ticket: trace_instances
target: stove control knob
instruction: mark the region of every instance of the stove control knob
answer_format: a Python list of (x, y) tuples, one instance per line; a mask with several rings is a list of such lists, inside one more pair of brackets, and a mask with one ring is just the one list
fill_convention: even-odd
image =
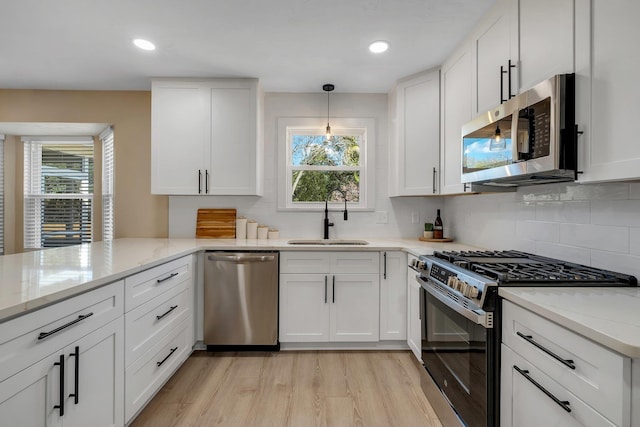
[(477, 287), (473, 286), (469, 286), (469, 293), (468, 297), (476, 299), (478, 297), (479, 293), (479, 291)]
[(417, 261), (416, 265), (419, 270), (426, 270), (426, 266), (425, 262), (421, 261)]
[(460, 280), (458, 283), (458, 287), (457, 290), (465, 296), (467, 296), (469, 285), (464, 281)]
[(449, 276), (447, 279), (447, 286), (453, 289), (457, 289), (458, 284), (458, 280), (456, 276)]

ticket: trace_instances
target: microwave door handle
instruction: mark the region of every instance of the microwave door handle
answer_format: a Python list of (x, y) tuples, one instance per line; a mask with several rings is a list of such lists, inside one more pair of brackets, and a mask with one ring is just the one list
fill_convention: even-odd
[(520, 159), (519, 160), (519, 155), (520, 149), (519, 151), (520, 144), (519, 137), (520, 139), (519, 128), (519, 115), (520, 111), (517, 107), (512, 116), (512, 127), (511, 131), (512, 145), (512, 163), (518, 163)]

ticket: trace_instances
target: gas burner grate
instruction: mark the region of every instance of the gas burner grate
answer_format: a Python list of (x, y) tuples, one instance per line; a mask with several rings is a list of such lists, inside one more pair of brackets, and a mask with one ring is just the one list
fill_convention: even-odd
[(449, 251), (435, 252), (433, 256), (491, 279), (502, 285), (509, 285), (513, 286), (529, 284), (539, 286), (633, 286), (637, 286), (637, 279), (633, 276), (626, 275), (596, 268), (513, 250), (499, 251)]

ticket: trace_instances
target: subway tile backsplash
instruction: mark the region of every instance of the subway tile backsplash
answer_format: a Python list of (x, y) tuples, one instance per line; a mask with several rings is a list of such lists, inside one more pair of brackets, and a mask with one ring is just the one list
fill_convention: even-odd
[(445, 234), (465, 243), (492, 249), (515, 249), (634, 275), (640, 278), (640, 183), (576, 184), (552, 184), (520, 188), (514, 193), (489, 194), (444, 198), (443, 219), (445, 223)]

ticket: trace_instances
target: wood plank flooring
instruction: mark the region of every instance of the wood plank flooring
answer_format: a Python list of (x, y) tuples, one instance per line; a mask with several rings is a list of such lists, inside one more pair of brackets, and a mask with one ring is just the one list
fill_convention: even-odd
[(442, 427), (421, 389), (419, 371), (411, 359), (412, 354), (402, 351), (313, 351), (262, 353), (210, 353), (199, 351), (193, 354), (133, 422), (132, 427), (202, 426), (412, 426)]

